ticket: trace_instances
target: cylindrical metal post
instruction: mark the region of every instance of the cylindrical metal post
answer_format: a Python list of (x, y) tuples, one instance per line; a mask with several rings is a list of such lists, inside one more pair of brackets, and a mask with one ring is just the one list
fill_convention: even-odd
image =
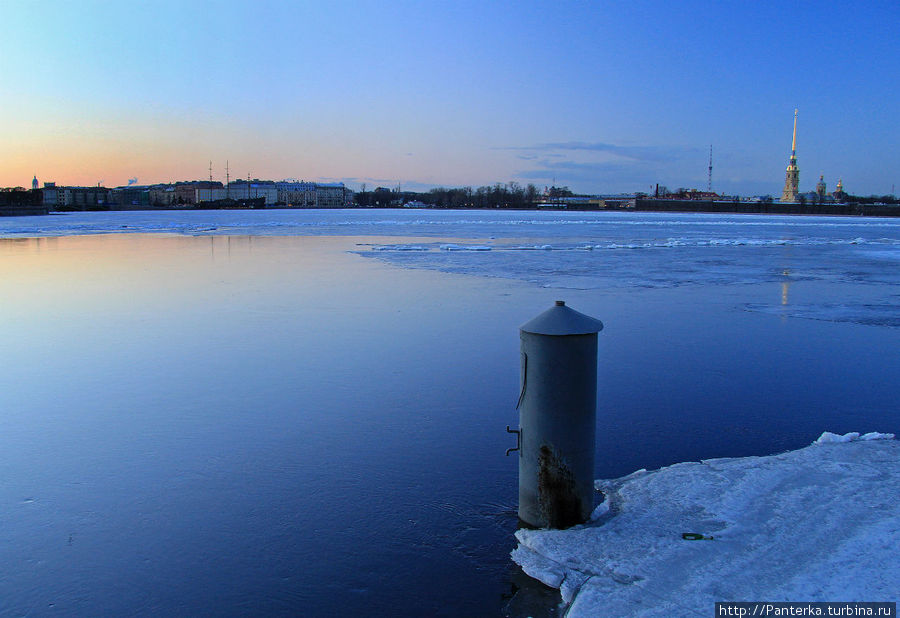
[(522, 364), (521, 392), (518, 406), (520, 414), (519, 443), (519, 518), (526, 524), (537, 527), (564, 528), (587, 521), (593, 508), (593, 485), (596, 424), (597, 368), (597, 333), (604, 327), (600, 321), (566, 307), (562, 300), (520, 328)]

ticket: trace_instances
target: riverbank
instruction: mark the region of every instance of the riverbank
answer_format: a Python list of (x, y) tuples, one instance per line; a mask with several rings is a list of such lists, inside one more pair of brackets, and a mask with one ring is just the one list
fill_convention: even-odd
[(807, 203), (755, 202), (733, 201), (642, 199), (641, 199), (636, 199), (634, 211), (736, 214), (808, 215), (831, 215), (885, 217), (893, 217), (900, 216), (900, 205), (894, 204), (828, 203)]
[(511, 555), (526, 573), (552, 587), (559, 588), (569, 616), (624, 615), (634, 616), (709, 615), (717, 601), (897, 601), (900, 569), (895, 557), (900, 550), (900, 505), (894, 497), (900, 492), (900, 445), (891, 434), (841, 435), (825, 433), (809, 447), (765, 457), (724, 458), (677, 464), (653, 471), (640, 470), (621, 479), (596, 481), (606, 499), (595, 511), (592, 522), (566, 530), (519, 530), (516, 534), (519, 544)]

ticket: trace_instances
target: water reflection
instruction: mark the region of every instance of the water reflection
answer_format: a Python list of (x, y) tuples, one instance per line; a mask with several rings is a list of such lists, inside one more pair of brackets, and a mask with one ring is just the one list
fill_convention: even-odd
[[(263, 613), (389, 612), (404, 603), (413, 614), (470, 613), (499, 604), (514, 519), (512, 468), (507, 470), (499, 428), (515, 420), (504, 393), (515, 391), (516, 369), (497, 375), (496, 367), (517, 362), (511, 308), (486, 283), (385, 267), (346, 252), (354, 239), (301, 238), (101, 236), (59, 239), (52, 245), (30, 238), (5, 253), (0, 289), (3, 302), (0, 334), (7, 348), (0, 378), (4, 402), (0, 436), (4, 477), (2, 527), (9, 540), (0, 550), (4, 563), (43, 565), (0, 583), (0, 610), (19, 612), (52, 603), (59, 611), (77, 613), (128, 613), (141, 606), (148, 611), (204, 613), (242, 606)], [(433, 589), (437, 581), (453, 581), (465, 594)], [(410, 600), (409, 590), (430, 591)]]
[(788, 296), (790, 284), (790, 280), (789, 278), (791, 274), (789, 269), (784, 269), (782, 275), (786, 278), (782, 283), (781, 306), (788, 306)]
[[(354, 254), (358, 243), (398, 242), (379, 238), (104, 235), (0, 242), (0, 331), (5, 353), (0, 359), (0, 518), (2, 563), (27, 566), (0, 580), (0, 612), (19, 614), (50, 606), (69, 614), (190, 613), (340, 614), (483, 615), (502, 612), (511, 591), (508, 553), (516, 544), (516, 465), (505, 454), (519, 390), (518, 326), (551, 305), (561, 292), (518, 281), (403, 268)], [(564, 292), (568, 304), (606, 324), (600, 339), (597, 476), (610, 478), (687, 459), (769, 453), (805, 445), (822, 431), (895, 431), (898, 330), (775, 317), (738, 310), (749, 301), (773, 305), (773, 272), (750, 285), (639, 288), (624, 286)], [(865, 303), (882, 292), (877, 287), (819, 280), (791, 285), (794, 298)], [(797, 281), (794, 269), (781, 264), (782, 276)]]

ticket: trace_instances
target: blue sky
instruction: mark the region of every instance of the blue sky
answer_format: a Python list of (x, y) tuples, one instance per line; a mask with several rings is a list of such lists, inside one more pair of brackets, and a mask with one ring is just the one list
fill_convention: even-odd
[(295, 178), (418, 188), (510, 182), (567, 185), (580, 192), (646, 191), (657, 182), (671, 187), (706, 187), (709, 146), (713, 146), (713, 189), (729, 193), (780, 195), (788, 160), (794, 107), (800, 108), (798, 150), (801, 190), (810, 190), (823, 173), (830, 190), (840, 176), (849, 192), (885, 194), (900, 181), (897, 75), (900, 71), (900, 3), (756, 2), (327, 2), (12, 2), (3, 4), (4, 37), (0, 39), (3, 87), (0, 91), (0, 186), (28, 184), (32, 176), (65, 184), (121, 184), (136, 176), (141, 184), (207, 177), (211, 159), (214, 177), (224, 180), (226, 159), (234, 177)]

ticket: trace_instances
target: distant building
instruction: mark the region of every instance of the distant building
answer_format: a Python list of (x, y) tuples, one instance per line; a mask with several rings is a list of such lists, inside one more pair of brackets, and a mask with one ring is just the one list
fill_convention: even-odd
[(146, 208), (150, 205), (150, 188), (146, 186), (133, 185), (122, 186), (114, 188), (109, 191), (109, 203), (111, 209), (122, 210), (134, 210)]
[(275, 182), (271, 181), (263, 181), (255, 179), (251, 182), (240, 180), (230, 183), (226, 188), (225, 194), (220, 198), (213, 199), (222, 199), (226, 197), (237, 200), (255, 199), (263, 197), (267, 206), (275, 204), (279, 201), (279, 193)]
[(345, 187), (343, 183), (317, 183), (317, 208), (343, 208), (352, 203), (353, 196), (353, 192)]
[(94, 210), (106, 208), (107, 204), (108, 190), (102, 187), (88, 187), (58, 186), (53, 182), (45, 182), (43, 188), (39, 190), (42, 194), (43, 204), (52, 210)]
[(845, 202), (847, 195), (843, 189), (842, 179), (839, 179), (837, 184), (836, 189), (832, 194), (833, 199), (837, 202)]
[(681, 190), (676, 193), (669, 194), (664, 198), (669, 199), (696, 200), (702, 200), (713, 201), (721, 199), (723, 196), (711, 191), (703, 191), (695, 189), (691, 189), (687, 190)]
[(32, 181), (32, 190), (36, 190), (39, 188), (39, 184), (38, 180), (35, 175)]
[(106, 188), (99, 186), (83, 187), (71, 186), (57, 187), (57, 201), (56, 208), (62, 210), (109, 210), (108, 196), (109, 192)]
[(297, 208), (344, 208), (353, 204), (353, 191), (345, 187), (344, 183), (324, 183), (285, 181), (274, 183), (277, 190), (277, 202), (286, 205)]
[(42, 194), (40, 190), (27, 190), (18, 186), (18, 188), (0, 189), (0, 216), (17, 216), (44, 215), (48, 214), (48, 210), (46, 206), (42, 204)]
[(786, 171), (786, 177), (781, 202), (796, 202), (798, 198), (799, 172), (796, 155), (797, 120), (798, 110), (795, 109), (793, 134), (792, 145), (792, 153)]
[(201, 187), (195, 189), (193, 204), (198, 205), (204, 202), (208, 202), (226, 199), (226, 189), (223, 187)]
[(43, 198), (43, 204), (52, 210), (56, 208), (60, 201), (59, 194), (59, 189), (56, 187), (55, 182), (45, 182), (42, 190)]
[(297, 208), (317, 208), (317, 190), (316, 183), (310, 182), (282, 181), (275, 183), (278, 195), (277, 199), (278, 203)]
[(606, 209), (607, 205), (605, 200), (596, 196), (574, 196), (572, 197), (543, 197), (534, 202), (534, 206), (539, 209), (549, 209), (596, 210)]
[(825, 201), (828, 196), (826, 190), (826, 184), (824, 181), (824, 176), (820, 174), (820, 178), (816, 186), (816, 192), (820, 200), (821, 201)]
[[(267, 207), (279, 204), (300, 208), (345, 208), (353, 205), (354, 192), (340, 183), (325, 183), (261, 180), (255, 179), (251, 181), (238, 180), (225, 185), (218, 181), (183, 181), (172, 184), (161, 184), (145, 186), (129, 185), (112, 188), (57, 186), (53, 182), (44, 183), (43, 189), (34, 189), (50, 210), (124, 210), (156, 207), (198, 206), (205, 202), (225, 200), (252, 201), (259, 208), (258, 199)], [(38, 181), (35, 176), (32, 186)]]
[[(178, 182), (175, 186), (175, 204), (195, 204), (201, 201), (208, 201), (225, 198), (225, 191), (221, 182), (215, 181), (189, 181), (187, 182)], [(220, 195), (217, 190), (222, 190)]]
[(800, 201), (807, 204), (814, 204), (819, 202), (819, 196), (817, 192), (813, 191), (807, 191), (809, 192), (799, 193), (796, 201)]
[(150, 186), (148, 190), (148, 197), (150, 206), (172, 206), (177, 204), (176, 190), (175, 185), (168, 184)]

